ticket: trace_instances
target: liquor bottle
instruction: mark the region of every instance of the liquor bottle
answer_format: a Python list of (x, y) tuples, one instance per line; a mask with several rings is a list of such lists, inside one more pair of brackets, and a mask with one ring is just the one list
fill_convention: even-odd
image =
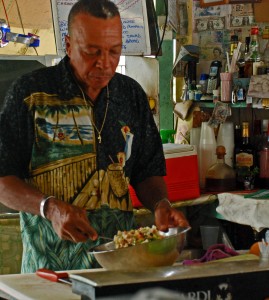
[(245, 45), (244, 54), (246, 58), (249, 53), (250, 40), (250, 36), (246, 36), (248, 37), (245, 37)]
[(233, 166), (235, 170), (236, 168), (236, 153), (238, 153), (242, 143), (242, 132), (241, 125), (239, 124), (235, 124), (234, 129), (234, 145), (233, 162)]
[(238, 43), (238, 36), (234, 34), (234, 35), (231, 36), (230, 47), (230, 56), (233, 56), (234, 50), (237, 49)]
[[(249, 73), (250, 71), (251, 70), (247, 70), (246, 61), (247, 58), (249, 54), (249, 50), (250, 38), (248, 35), (245, 39), (245, 45), (244, 49), (242, 48), (240, 48), (240, 57), (237, 62), (238, 69), (238, 77), (240, 78), (244, 78), (249, 77), (248, 71)], [(251, 64), (248, 65), (251, 66)]]
[(251, 28), (251, 35), (250, 39), (249, 50), (248, 54), (246, 54), (245, 65), (245, 77), (251, 78), (250, 77), (255, 74), (254, 68), (254, 64), (261, 61), (261, 57), (259, 47), (259, 41), (258, 37), (259, 29), (257, 26), (255, 26)]
[(206, 191), (211, 192), (217, 192), (232, 191), (236, 189), (236, 174), (234, 169), (230, 166), (225, 163), (225, 158), (226, 150), (224, 146), (220, 145), (216, 147), (217, 162), (214, 164), (207, 170), (206, 175)]
[(236, 176), (237, 188), (240, 189), (245, 189), (244, 180), (253, 176), (253, 172), (255, 165), (255, 152), (253, 147), (251, 143), (250, 142), (249, 123), (247, 122), (243, 122), (242, 125), (242, 133), (241, 140), (242, 138), (241, 144), (240, 146), (235, 148), (235, 158)]

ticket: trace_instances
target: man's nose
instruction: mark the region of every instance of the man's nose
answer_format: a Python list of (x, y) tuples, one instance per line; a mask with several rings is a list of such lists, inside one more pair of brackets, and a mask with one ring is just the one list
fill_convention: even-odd
[(109, 60), (109, 56), (108, 52), (103, 52), (99, 55), (96, 65), (98, 67), (104, 69), (107, 67), (108, 67)]

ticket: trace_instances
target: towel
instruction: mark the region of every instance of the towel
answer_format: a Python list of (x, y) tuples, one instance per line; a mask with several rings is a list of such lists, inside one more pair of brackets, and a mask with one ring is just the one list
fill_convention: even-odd
[(205, 254), (202, 258), (198, 259), (190, 260), (185, 260), (183, 261), (183, 265), (189, 265), (198, 264), (211, 261), (217, 260), (230, 257), (239, 255), (239, 253), (224, 244), (217, 244), (210, 246), (207, 250)]

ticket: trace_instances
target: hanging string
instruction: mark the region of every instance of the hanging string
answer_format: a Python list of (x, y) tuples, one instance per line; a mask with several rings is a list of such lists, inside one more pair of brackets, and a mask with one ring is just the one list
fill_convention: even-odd
[[(22, 30), (23, 30), (23, 34), (25, 35), (25, 30), (23, 24), (22, 17), (21, 15), (19, 6), (17, 0), (15, 0), (16, 6), (17, 7), (17, 11), (19, 18)], [(34, 50), (37, 56), (38, 56), (38, 53), (36, 47), (33, 47)], [(25, 48), (24, 55), (25, 55), (29, 47), (28, 46)], [(39, 31), (37, 29), (35, 34)]]
[(10, 25), (7, 13), (6, 8), (4, 2), (4, 0), (2, 0), (2, 2), (5, 14), (8, 27), (10, 28)]
[(24, 26), (23, 25), (22, 18), (20, 12), (19, 6), (18, 5), (17, 0), (15, 0), (16, 5), (19, 18), (20, 22), (23, 32), (24, 35), (25, 33)]

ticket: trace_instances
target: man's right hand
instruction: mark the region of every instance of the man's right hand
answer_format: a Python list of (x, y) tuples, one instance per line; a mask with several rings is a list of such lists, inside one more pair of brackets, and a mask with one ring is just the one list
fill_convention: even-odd
[(52, 198), (47, 201), (46, 206), (46, 218), (51, 221), (53, 227), (55, 231), (60, 238), (64, 240), (69, 240), (76, 243), (81, 242), (85, 242), (89, 239), (96, 240), (98, 236), (98, 234), (94, 228), (90, 224), (90, 222), (87, 217), (87, 212), (83, 209), (72, 205), (54, 198)]

